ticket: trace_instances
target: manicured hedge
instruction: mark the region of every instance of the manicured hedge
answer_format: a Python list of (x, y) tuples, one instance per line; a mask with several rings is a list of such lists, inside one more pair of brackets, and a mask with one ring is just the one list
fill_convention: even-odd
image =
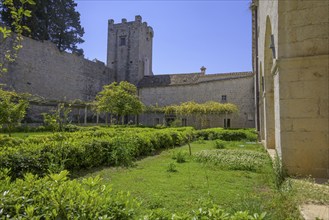
[(95, 127), (88, 127), (75, 132), (64, 132), (47, 135), (33, 136), (27, 137), (26, 139), (12, 138), (5, 136), (0, 136), (0, 168), (11, 168), (11, 174), (13, 178), (22, 177), (25, 173), (29, 172), (43, 176), (50, 171), (54, 172), (58, 172), (65, 169), (72, 170), (102, 166), (130, 166), (138, 157), (150, 155), (159, 150), (182, 145), (195, 138), (231, 140), (247, 140), (252, 141), (256, 139), (256, 135), (250, 130), (225, 130), (220, 128), (200, 130), (195, 130), (189, 127), (156, 129), (152, 128), (124, 127), (107, 128)]
[(227, 141), (238, 141), (242, 140), (251, 141), (256, 141), (257, 139), (257, 135), (254, 129), (233, 129), (213, 128), (209, 128), (211, 129), (207, 129), (199, 130), (195, 131), (195, 136), (204, 138), (206, 140), (212, 140), (219, 139)]
[(0, 141), (3, 145), (0, 149), (0, 168), (11, 168), (11, 174), (13, 178), (22, 177), (24, 173), (29, 172), (42, 176), (50, 171), (57, 172), (66, 169), (70, 170), (95, 167), (103, 165), (110, 166), (116, 166), (120, 165), (127, 166), (131, 165), (135, 159), (141, 156), (149, 155), (160, 149), (178, 146), (184, 144), (188, 140), (187, 135), (192, 134), (193, 128), (172, 128), (162, 129), (140, 128), (99, 128), (95, 130), (82, 131), (67, 133), (57, 133), (50, 135), (29, 137), (24, 140), (5, 137), (1, 137)]

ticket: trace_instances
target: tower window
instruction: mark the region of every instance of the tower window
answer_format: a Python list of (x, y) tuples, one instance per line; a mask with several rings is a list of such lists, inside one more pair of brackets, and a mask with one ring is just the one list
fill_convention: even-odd
[(120, 44), (118, 45), (122, 46), (125, 46), (126, 44), (126, 37), (120, 37)]

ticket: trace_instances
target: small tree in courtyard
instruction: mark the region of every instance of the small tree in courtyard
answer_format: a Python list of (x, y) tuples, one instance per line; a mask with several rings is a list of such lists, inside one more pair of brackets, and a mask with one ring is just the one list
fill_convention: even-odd
[(137, 95), (137, 89), (134, 85), (124, 81), (119, 83), (115, 82), (104, 86), (102, 91), (97, 94), (96, 99), (96, 110), (99, 112), (109, 113), (112, 115), (116, 115), (122, 118), (122, 125), (124, 122), (124, 116), (131, 115), (138, 115), (143, 111), (144, 107), (143, 103), (139, 99)]
[(20, 95), (15, 92), (2, 90), (2, 88), (0, 88), (0, 126), (6, 126), (10, 136), (14, 127), (20, 124), (21, 120), (23, 119), (26, 113), (26, 110), (28, 106), (28, 101), (26, 95)]

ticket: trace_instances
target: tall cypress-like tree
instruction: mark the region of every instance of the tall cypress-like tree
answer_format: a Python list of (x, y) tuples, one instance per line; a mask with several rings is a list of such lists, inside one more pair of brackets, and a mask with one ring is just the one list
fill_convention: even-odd
[[(83, 49), (78, 49), (77, 45), (84, 42), (82, 38), (85, 30), (81, 27), (80, 20), (80, 14), (74, 8), (78, 5), (72, 0), (35, 0), (36, 4), (28, 6), (32, 16), (22, 21), (24, 25), (32, 29), (30, 33), (24, 31), (23, 35), (40, 41), (49, 40), (57, 45), (58, 49), (62, 51), (71, 51), (78, 54), (83, 54)], [(11, 27), (12, 22), (9, 9), (2, 4), (0, 4), (1, 21)], [(16, 0), (14, 0), (16, 7), (21, 7), (20, 2)], [(1, 0), (2, 3), (5, 0)]]

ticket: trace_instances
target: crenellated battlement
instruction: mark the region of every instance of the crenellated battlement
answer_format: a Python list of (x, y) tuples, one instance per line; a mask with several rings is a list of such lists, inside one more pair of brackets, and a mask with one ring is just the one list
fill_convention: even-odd
[(125, 18), (121, 18), (121, 23), (115, 23), (114, 19), (109, 19), (108, 24), (108, 43), (107, 62), (107, 66), (114, 70), (116, 79), (118, 81), (128, 81), (137, 85), (138, 82), (145, 76), (153, 75), (152, 70), (152, 44), (154, 33), (153, 28), (149, 26), (147, 22), (143, 22), (141, 15), (136, 15), (134, 21), (129, 21)]

